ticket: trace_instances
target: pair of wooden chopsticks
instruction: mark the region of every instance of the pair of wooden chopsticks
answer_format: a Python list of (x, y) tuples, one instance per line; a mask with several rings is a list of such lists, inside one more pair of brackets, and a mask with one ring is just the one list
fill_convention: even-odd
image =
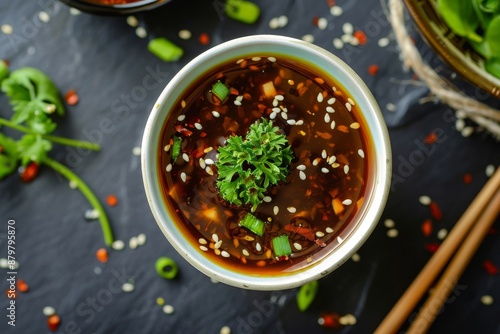
[(430, 327), (455, 286), (458, 280), (470, 261), (498, 215), (500, 211), (500, 167), (486, 184), (461, 217), (444, 241), (406, 291), (377, 328), (374, 334), (389, 334), (396, 333), (418, 303), (434, 282), (445, 266), (449, 262), (441, 277), (436, 283), (432, 292), (407, 330), (406, 334), (426, 333)]

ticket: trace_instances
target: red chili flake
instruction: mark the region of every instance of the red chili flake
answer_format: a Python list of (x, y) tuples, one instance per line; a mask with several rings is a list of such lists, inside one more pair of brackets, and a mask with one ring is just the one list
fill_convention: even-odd
[(203, 151), (205, 150), (207, 146), (203, 144), (203, 145), (198, 147), (194, 150), (193, 150), (191, 154), (195, 159), (199, 159), (205, 152)]
[(442, 218), (442, 213), (440, 208), (435, 201), (431, 201), (430, 205), (429, 203), (429, 207), (431, 214), (431, 216), (436, 220), (441, 220)]
[(28, 285), (24, 280), (20, 279), (18, 279), (17, 282), (17, 289), (19, 292), (23, 292), (23, 293), (28, 291), (29, 290), (29, 286)]
[(104, 248), (101, 248), (97, 250), (96, 255), (97, 260), (103, 263), (105, 263), (108, 261), (109, 257), (108, 251)]
[(327, 3), (329, 7), (331, 7), (335, 6), (335, 0), (327, 0)]
[(201, 138), (203, 138), (207, 136), (207, 133), (205, 132), (201, 132), (199, 136)]
[(22, 181), (25, 182), (30, 182), (34, 180), (38, 174), (39, 167), (37, 163), (33, 162), (30, 162), (27, 166), (23, 168), (21, 173), (20, 176)]
[(332, 312), (325, 313), (327, 312), (323, 313), (322, 313), (318, 319), (318, 324), (323, 327), (328, 328), (337, 328), (341, 327), (339, 320), (341, 316), (338, 313)]
[(428, 243), (424, 245), (424, 246), (426, 250), (432, 253), (435, 253), (438, 249), (440, 246), (440, 244), (438, 243)]
[(9, 67), (10, 66), (10, 62), (8, 60), (4, 59), (0, 61), (3, 61), (6, 66)]
[(472, 183), (472, 174), (470, 173), (466, 173), (465, 175), (464, 173), (463, 180), (464, 184), (466, 184), (467, 185)]
[(483, 267), (487, 273), (489, 275), (494, 276), (492, 275), (496, 275), (499, 273), (499, 269), (493, 262), (489, 260), (485, 260), (484, 262), (483, 260)]
[(426, 219), (422, 224), (421, 226), (422, 232), (424, 235), (424, 236), (428, 237), (432, 234), (433, 228), (432, 222), (430, 219)]
[(208, 45), (210, 42), (210, 36), (206, 33), (202, 33), (199, 37), (199, 42), (203, 45)]
[(418, 75), (415, 73), (413, 73), (412, 78), (413, 80), (418, 81), (419, 79)]
[(65, 100), (68, 105), (76, 105), (79, 101), (79, 97), (74, 89), (70, 89), (65, 95)]
[(320, 17), (317, 16), (313, 17), (313, 21), (312, 22), (314, 26), (318, 26), (319, 18)]
[(187, 137), (191, 136), (194, 133), (183, 126), (179, 124), (175, 126), (176, 131), (183, 135)]
[(298, 234), (306, 238), (311, 241), (314, 241), (315, 239), (315, 234), (313, 230), (311, 229), (300, 226), (296, 226), (291, 224), (289, 224), (285, 226), (285, 230), (293, 232)]
[(430, 134), (425, 137), (424, 142), (427, 144), (433, 144), (437, 142), (437, 136), (435, 132), (431, 132)]
[(117, 195), (111, 194), (106, 197), (106, 202), (109, 206), (113, 207), (117, 205), (118, 204), (118, 200), (116, 196)]
[(378, 74), (379, 70), (379, 66), (375, 64), (373, 64), (368, 67), (368, 73), (372, 76), (376, 76)]
[(285, 261), (289, 260), (289, 257), (285, 255), (283, 256), (281, 256), (277, 257), (277, 261)]
[(367, 42), (367, 38), (366, 34), (362, 31), (360, 30), (358, 30), (354, 32), (353, 35), (358, 41), (359, 43), (359, 45), (365, 45)]
[(56, 331), (58, 328), (61, 322), (61, 321), (60, 317), (56, 314), (53, 314), (47, 318), (47, 322), (49, 330), (54, 331)]

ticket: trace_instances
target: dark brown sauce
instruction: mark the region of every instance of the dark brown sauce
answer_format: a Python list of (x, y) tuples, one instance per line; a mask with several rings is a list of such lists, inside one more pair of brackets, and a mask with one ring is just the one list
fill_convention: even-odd
[[(186, 239), (200, 251), (227, 268), (251, 274), (274, 274), (301, 269), (315, 262), (343, 241), (338, 237), (362, 203), (366, 177), (368, 156), (364, 123), (355, 103), (341, 85), (313, 73), (296, 60), (279, 57), (255, 57), (237, 60), (216, 69), (193, 84), (177, 102), (164, 125), (159, 148), (160, 161), (159, 174), (166, 205), (177, 213), (176, 224), (182, 226)], [(249, 210), (250, 206), (232, 206), (221, 198), (216, 188), (217, 170), (210, 160), (217, 161), (217, 148), (225, 144), (226, 138), (232, 135), (245, 136), (250, 125), (262, 117), (270, 119), (285, 133), (295, 154), (286, 181), (268, 190), (268, 202), (262, 202), (253, 214), (266, 223), (265, 233), (261, 238), (237, 224)], [(293, 253), (287, 260), (277, 259), (271, 246), (271, 239), (284, 233), (288, 235)], [(219, 80), (232, 88), (232, 93), (224, 103), (215, 103), (209, 90)], [(173, 163), (170, 149), (175, 135), (182, 138), (181, 154)], [(272, 81), (277, 95), (284, 96), (282, 101), (264, 94), (262, 86)]]

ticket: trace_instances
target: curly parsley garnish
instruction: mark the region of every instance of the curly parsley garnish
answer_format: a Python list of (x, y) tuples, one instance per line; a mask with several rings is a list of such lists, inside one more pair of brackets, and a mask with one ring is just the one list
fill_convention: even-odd
[(289, 167), (293, 157), (293, 152), (285, 135), (281, 133), (278, 127), (274, 127), (272, 121), (263, 119), (251, 125), (245, 139), (239, 136), (229, 137), (225, 146), (219, 148), (218, 160), (216, 164), (218, 171), (217, 185), (221, 195), (226, 201), (236, 205), (247, 204), (252, 204), (253, 208), (262, 202), (266, 192), (269, 187), (285, 180), (289, 172)]

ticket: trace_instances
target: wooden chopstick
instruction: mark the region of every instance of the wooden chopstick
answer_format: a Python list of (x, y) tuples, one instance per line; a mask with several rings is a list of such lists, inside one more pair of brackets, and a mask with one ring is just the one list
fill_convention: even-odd
[(422, 307), (417, 316), (412, 322), (406, 334), (415, 334), (426, 333), (451, 293), (463, 272), (479, 247), (481, 242), (488, 233), (491, 226), (500, 212), (500, 190), (498, 190), (492, 200), (487, 206), (475, 225), (460, 247), (434, 288), (433, 291)]
[(448, 236), (424, 267), (412, 283), (376, 329), (374, 334), (387, 334), (396, 333), (410, 314), (422, 297), (428, 290), (439, 274), (456, 251), (476, 222), (477, 218), (480, 217), (484, 209), (500, 187), (500, 168), (497, 168), (496, 172), (485, 185), (458, 221), (450, 232)]

